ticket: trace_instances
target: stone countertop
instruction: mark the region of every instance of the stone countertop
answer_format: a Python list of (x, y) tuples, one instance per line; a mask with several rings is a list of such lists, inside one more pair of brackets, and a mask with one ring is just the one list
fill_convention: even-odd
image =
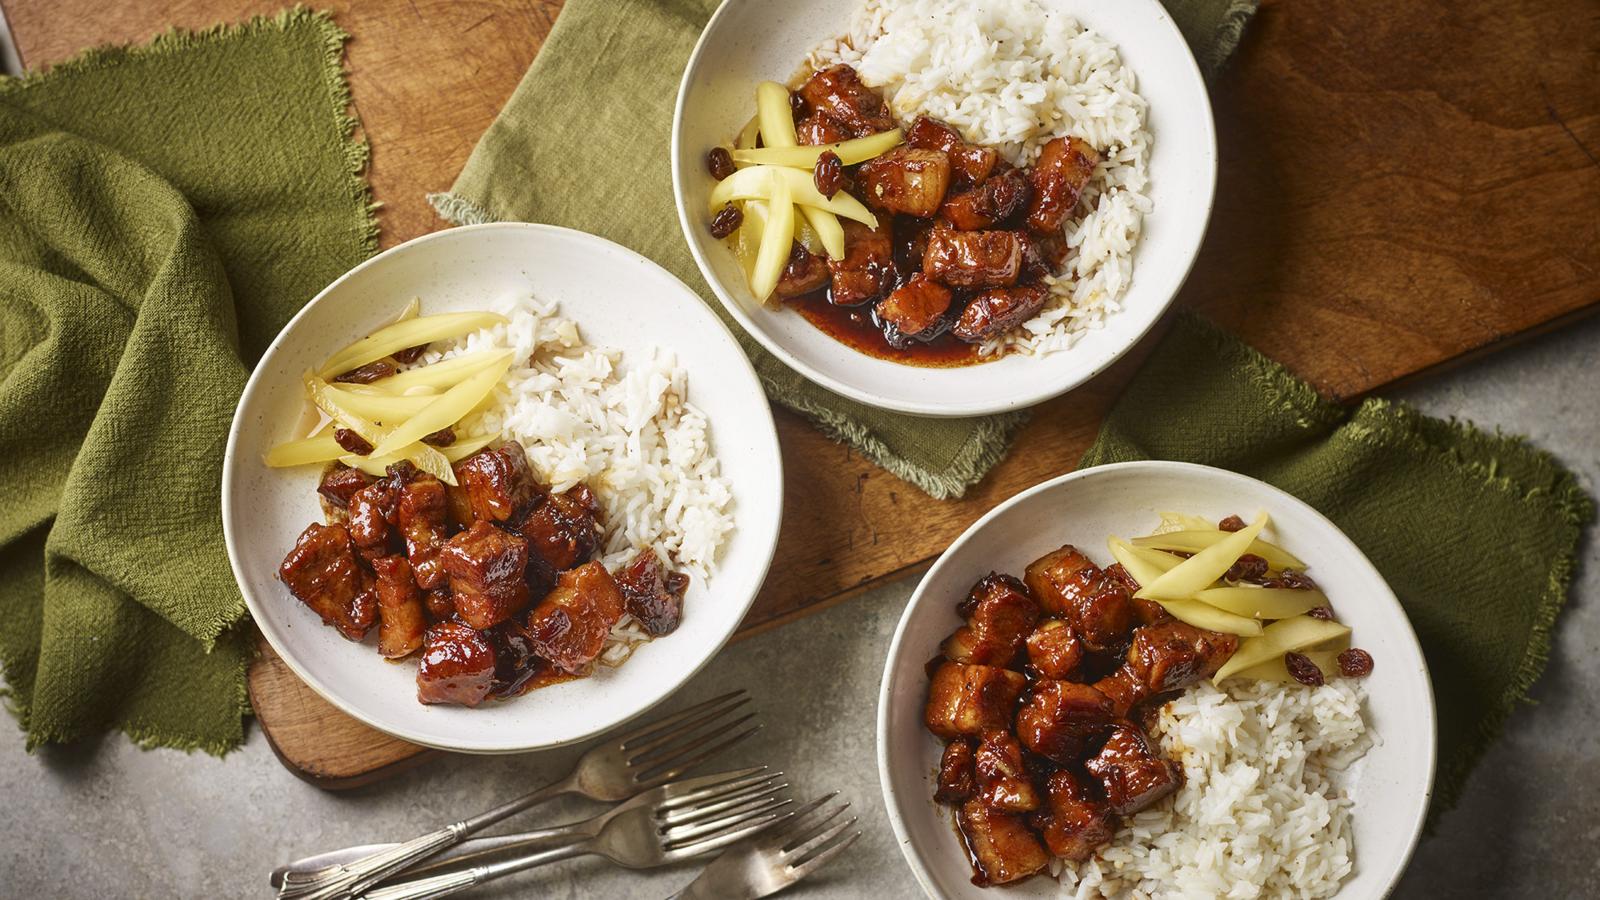
[[(475, 812), (562, 774), (576, 754), (572, 749), (517, 757), (450, 757), (377, 785), (346, 793), (327, 793), (298, 780), (281, 767), (258, 730), (227, 760), (167, 751), (142, 752), (117, 735), (86, 746), (45, 749), (29, 758), (12, 723), (0, 723), (0, 793), (7, 807), (0, 849), (0, 897), (267, 896), (266, 872), (282, 861), (317, 850), (417, 833), (455, 815)], [(1475, 772), (1460, 803), (1422, 845), (1397, 897), (1600, 897), (1600, 865), (1591, 851), (1600, 837), (1600, 702), (1600, 541), (1588, 534), (1572, 602), (1560, 621), (1549, 669), (1533, 691), (1537, 703), (1521, 708)], [(727, 649), (671, 702), (678, 706), (740, 686), (751, 691), (765, 727), (728, 764), (768, 764), (788, 772), (798, 798), (838, 789), (860, 818), (861, 842), (830, 868), (785, 896), (913, 898), (921, 895), (901, 857), (883, 811), (874, 755), (875, 697), (889, 638), (916, 579), (907, 579)], [(1391, 394), (1436, 416), (1455, 416), (1525, 434), (1580, 473), (1592, 493), (1600, 477), (1600, 322), (1594, 319)], [(514, 877), (472, 896), (540, 895), (550, 897), (668, 896), (694, 877), (694, 866), (647, 874), (621, 871), (590, 857)], [(576, 801), (554, 809), (550, 817), (590, 809)]]

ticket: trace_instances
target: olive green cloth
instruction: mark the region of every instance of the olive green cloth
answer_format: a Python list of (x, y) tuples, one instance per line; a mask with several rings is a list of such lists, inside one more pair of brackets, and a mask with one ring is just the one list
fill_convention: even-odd
[[(928, 419), (892, 413), (847, 400), (805, 380), (748, 337), (714, 299), (686, 247), (677, 221), (669, 169), (669, 141), (678, 84), (690, 53), (718, 0), (568, 0), (543, 48), (505, 108), (479, 142), (450, 192), (429, 197), (443, 218), (461, 224), (508, 220), (545, 222), (574, 228), (610, 238), (662, 264), (704, 297), (738, 335), (772, 399), (803, 414), (826, 433), (849, 444), (891, 472), (938, 498), (959, 497), (1003, 457), (1026, 413), (962, 419)], [(1165, 0), (1199, 58), (1215, 66), (1232, 51), (1256, 0)]]
[(1593, 514), (1592, 502), (1558, 461), (1516, 437), (1486, 433), (1466, 424), (1429, 418), (1403, 406), (1372, 398), (1353, 408), (1323, 400), (1308, 384), (1197, 316), (1182, 313), (1116, 404), (1081, 467), (1152, 457), (1200, 463), (1237, 471), (1283, 488), (1324, 513), (1362, 548), (1398, 596), (1423, 646), (1433, 683), (1438, 717), (1439, 756), (1433, 811), (1449, 808), (1472, 766), (1544, 668), (1555, 618), (1565, 602), (1581, 531)]
[(138, 743), (224, 752), (241, 742), (250, 641), (220, 532), (220, 474), (227, 431), (248, 368), (291, 315), (319, 289), (374, 251), (376, 233), (364, 180), (365, 147), (354, 141), (340, 57), (345, 36), (323, 15), (299, 11), (200, 34), (167, 34), (140, 48), (97, 50), (42, 75), (0, 80), (0, 485), (0, 662), (30, 747), (120, 728)]

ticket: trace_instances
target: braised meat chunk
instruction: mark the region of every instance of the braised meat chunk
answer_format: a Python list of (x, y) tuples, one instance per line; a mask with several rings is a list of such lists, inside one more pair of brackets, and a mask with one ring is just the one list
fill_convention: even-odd
[(1130, 667), (1125, 664), (1113, 673), (1095, 682), (1093, 686), (1111, 700), (1113, 714), (1118, 717), (1126, 717), (1134, 707), (1150, 697), (1151, 693), (1140, 678), (1132, 672)]
[(820, 113), (812, 113), (796, 123), (797, 142), (801, 145), (816, 146), (838, 143), (852, 138), (850, 130), (836, 120)]
[(341, 463), (336, 463), (324, 472), (319, 482), (318, 493), (337, 509), (347, 510), (354, 494), (374, 481), (372, 477), (357, 469), (351, 468)]
[(379, 653), (390, 659), (405, 657), (420, 647), (427, 622), (422, 596), (409, 564), (404, 557), (393, 555), (379, 558), (372, 563), (375, 574), (379, 622)]
[(1026, 638), (1028, 663), (1032, 670), (1042, 677), (1050, 679), (1063, 680), (1070, 678), (1082, 660), (1084, 653), (1083, 643), (1065, 622), (1052, 618), (1041, 622)]
[(978, 797), (988, 808), (1010, 812), (1028, 812), (1040, 807), (1040, 797), (1025, 766), (1021, 746), (1015, 736), (1004, 730), (985, 731), (974, 754), (975, 783)]
[(1042, 233), (1054, 233), (1061, 229), (1062, 223), (1076, 205), (1080, 195), (1100, 160), (1099, 153), (1084, 141), (1071, 137), (1059, 137), (1050, 141), (1041, 149), (1040, 154), (1029, 174), (1032, 193), (1027, 212), (1027, 225), (1031, 230)]
[(1033, 595), (1047, 611), (1065, 620), (1079, 636), (1090, 651), (1099, 652), (1124, 646), (1135, 623), (1134, 609), (1126, 592), (1073, 546), (1067, 545), (1035, 561), (1027, 567), (1024, 579)]
[(426, 630), (417, 676), (418, 700), (425, 704), (456, 704), (472, 707), (476, 706), (489, 696), (495, 680), (496, 660), (494, 647), (484, 634), (466, 625), (455, 622), (442, 622)]
[(589, 560), (599, 545), (601, 534), (598, 519), (600, 508), (598, 500), (586, 485), (579, 484), (560, 494), (551, 494), (524, 522), (519, 530), (528, 541), (533, 551), (555, 571), (570, 569)]
[(347, 524), (351, 540), (357, 551), (364, 559), (371, 560), (398, 550), (396, 536), (391, 528), (396, 508), (401, 478), (390, 474), (353, 493), (349, 504)]
[(991, 177), (961, 192), (948, 195), (939, 210), (939, 216), (957, 229), (966, 231), (989, 229), (1010, 219), (1028, 204), (1030, 189), (1026, 178), (1015, 169)]
[(1050, 856), (1034, 831), (1029, 828), (1021, 816), (992, 809), (975, 797), (962, 805), (957, 815), (957, 823), (972, 858), (975, 870), (974, 883), (981, 886), (1005, 884), (1025, 878), (1042, 870), (1048, 865)]
[(1175, 764), (1160, 757), (1137, 726), (1130, 722), (1121, 722), (1111, 726), (1110, 735), (1098, 753), (1085, 762), (1085, 768), (1100, 781), (1110, 808), (1119, 815), (1131, 815), (1149, 806), (1177, 789), (1182, 783), (1182, 770)]
[(789, 259), (774, 290), (774, 294), (781, 299), (791, 299), (820, 290), (830, 283), (831, 273), (825, 258), (811, 253), (797, 241), (792, 244)]
[(488, 629), (521, 611), (529, 603), (529, 588), (524, 576), (528, 563), (529, 543), (523, 537), (480, 520), (470, 529), (451, 538), (440, 552), (440, 558), (454, 596), (457, 615), (472, 628)]
[(1097, 848), (1111, 842), (1119, 822), (1105, 802), (1096, 798), (1086, 783), (1067, 769), (1059, 769), (1051, 774), (1046, 781), (1046, 811), (1041, 818), (1045, 845), (1054, 856), (1071, 862), (1081, 862), (1089, 859)]
[(420, 474), (400, 488), (395, 511), (395, 524), (405, 541), (406, 555), (419, 586), (427, 590), (444, 582), (444, 573), (438, 557), (439, 550), (450, 535), (448, 494), (444, 484), (432, 475)]
[(952, 168), (952, 182), (954, 187), (965, 188), (982, 183), (994, 170), (999, 157), (995, 150), (965, 142), (954, 128), (943, 122), (926, 116), (920, 116), (913, 123), (907, 134), (907, 144), (913, 148), (942, 151), (949, 156)]
[(971, 343), (979, 343), (1011, 330), (1034, 316), (1049, 301), (1050, 289), (1042, 283), (988, 290), (978, 294), (970, 301), (952, 326), (951, 331), (958, 339)]
[(606, 637), (625, 611), (625, 601), (617, 583), (599, 562), (591, 562), (561, 573), (555, 588), (529, 613), (526, 628), (535, 651), (559, 670), (574, 674), (583, 673), (604, 648)]
[(950, 184), (951, 170), (949, 158), (944, 152), (899, 146), (862, 164), (857, 171), (857, 183), (863, 201), (878, 209), (920, 217), (929, 217), (938, 212)]
[(1033, 752), (1060, 763), (1070, 762), (1079, 757), (1092, 737), (1102, 731), (1112, 720), (1112, 703), (1104, 694), (1089, 685), (1045, 679), (1034, 683), (1016, 718), (1016, 731), (1023, 745)]
[(877, 308), (879, 318), (896, 329), (902, 335), (913, 338), (935, 332), (952, 301), (952, 292), (947, 288), (919, 273), (891, 293)]
[(894, 129), (895, 122), (881, 96), (861, 82), (859, 75), (851, 66), (839, 64), (815, 73), (800, 87), (799, 94), (810, 111), (827, 116), (849, 130), (853, 136), (860, 137)]
[(922, 269), (930, 277), (949, 286), (978, 289), (1010, 286), (1016, 282), (1021, 268), (1022, 246), (1019, 236), (1011, 231), (961, 231), (937, 226), (930, 232)]
[(962, 736), (980, 736), (984, 731), (1010, 728), (1017, 700), (1027, 681), (1021, 673), (995, 667), (944, 662), (931, 678), (929, 697), (925, 709), (925, 723), (931, 732), (947, 740)]
[(1039, 607), (1028, 594), (1024, 585), (1013, 577), (991, 573), (976, 584), (957, 610), (967, 617), (967, 624), (958, 630), (945, 642), (944, 651), (948, 659), (963, 663), (1006, 667), (1016, 657), (1039, 615)]
[(373, 625), (377, 614), (377, 595), (371, 577), (358, 561), (349, 533), (344, 526), (313, 523), (306, 528), (280, 566), (279, 577), (292, 593), (347, 639), (360, 640)]
[(676, 629), (681, 618), (683, 598), (689, 583), (689, 576), (671, 570), (664, 565), (655, 551), (647, 548), (639, 552), (635, 557), (615, 578), (624, 599), (626, 611), (635, 617), (652, 636), (662, 636), (670, 633)]
[(942, 803), (957, 804), (971, 797), (976, 792), (974, 751), (970, 742), (964, 738), (948, 742), (941, 756), (935, 800)]
[(1126, 665), (1150, 693), (1157, 693), (1181, 689), (1213, 675), (1238, 650), (1239, 638), (1233, 635), (1204, 630), (1172, 618), (1162, 623), (1143, 626), (1135, 629), (1133, 642), (1128, 652)]
[(1069, 251), (1065, 238), (1059, 233), (1041, 234), (1025, 230), (1018, 233), (1023, 240), (1023, 253), (1022, 270), (1019, 280), (1025, 283), (1039, 281), (1060, 271)]
[(886, 217), (880, 220), (880, 228), (875, 230), (863, 224), (849, 220), (843, 220), (846, 257), (838, 260), (829, 259), (826, 263), (831, 273), (830, 301), (836, 305), (855, 306), (883, 296), (895, 283), (894, 252), (891, 220)]
[(525, 451), (519, 443), (510, 442), (499, 448), (483, 450), (454, 465), (456, 475), (469, 500), (473, 515), (477, 520), (517, 525), (543, 497), (545, 488), (528, 468)]

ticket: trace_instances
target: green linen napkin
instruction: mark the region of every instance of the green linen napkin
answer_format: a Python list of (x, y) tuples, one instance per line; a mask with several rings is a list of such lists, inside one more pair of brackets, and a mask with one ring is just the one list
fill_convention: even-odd
[(1081, 467), (1152, 457), (1201, 463), (1248, 474), (1290, 492), (1325, 514), (1361, 547), (1394, 589), (1421, 641), (1432, 677), (1438, 717), (1439, 760), (1433, 812), (1449, 808), (1474, 763), (1545, 666), (1553, 623), (1565, 602), (1581, 530), (1593, 515), (1593, 505), (1569, 472), (1550, 456), (1518, 439), (1420, 415), (1406, 407), (1374, 398), (1352, 408), (1324, 400), (1304, 381), (1195, 315), (1182, 313), (1114, 407)]
[[(694, 288), (735, 331), (772, 398), (806, 416), (827, 434), (854, 447), (894, 474), (938, 498), (959, 497), (1003, 457), (1026, 413), (963, 419), (927, 419), (886, 412), (853, 402), (812, 384), (771, 356), (727, 315), (704, 282), (683, 241), (676, 216), (669, 170), (669, 140), (677, 87), (689, 55), (718, 0), (567, 0), (549, 37), (505, 108), (482, 138), (449, 193), (429, 196), (441, 216), (459, 225), (512, 219), (562, 225), (608, 237), (658, 262)], [(1232, 52), (1257, 0), (1164, 0), (1209, 72)]]
[(223, 545), (219, 506), (221, 462), (227, 431), (248, 368), (291, 315), (320, 288), (376, 250), (376, 231), (363, 178), (366, 148), (353, 139), (341, 58), (344, 36), (325, 15), (299, 11), (197, 34), (170, 33), (141, 48), (95, 50), (42, 75), (0, 80), (0, 485), (0, 653), (11, 701), (32, 746), (118, 728), (140, 743), (223, 753), (241, 742), (250, 636)]

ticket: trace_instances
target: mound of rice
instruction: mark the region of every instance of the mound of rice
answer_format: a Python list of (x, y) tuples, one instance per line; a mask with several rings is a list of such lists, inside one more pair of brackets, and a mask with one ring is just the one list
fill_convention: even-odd
[(1154, 731), (1168, 757), (1181, 761), (1187, 782), (1173, 797), (1127, 820), (1113, 842), (1084, 864), (1062, 866), (1058, 876), (1075, 898), (1319, 898), (1332, 896), (1352, 870), (1351, 804), (1341, 777), (1374, 743), (1361, 716), (1363, 691), (1358, 682), (1340, 678), (1320, 687), (1233, 680), (1220, 689), (1204, 681), (1164, 707)]
[[(719, 549), (733, 529), (731, 488), (712, 451), (707, 417), (688, 400), (687, 374), (670, 352), (657, 347), (638, 355), (585, 344), (575, 321), (558, 316), (556, 305), (530, 296), (507, 299), (494, 310), (507, 316), (508, 324), (480, 331), (424, 356), (423, 363), (481, 350), (512, 349), (517, 360), (496, 389), (491, 405), (463, 423), (462, 433), (496, 433), (522, 444), (536, 473), (559, 492), (585, 481), (603, 505), (601, 561), (614, 572), (643, 547), (652, 547), (703, 584), (712, 574)], [(614, 665), (625, 659), (632, 645), (649, 637), (632, 616), (623, 616), (600, 660)]]
[(847, 34), (816, 49), (806, 61), (813, 70), (842, 62), (856, 67), (865, 83), (882, 91), (897, 116), (905, 122), (925, 113), (958, 128), (967, 140), (995, 147), (1015, 166), (1030, 164), (1048, 139), (1073, 135), (1091, 144), (1104, 156), (1064, 229), (1069, 251), (1062, 273), (1050, 282), (1054, 300), (1023, 326), (984, 345), (986, 355), (1006, 351), (1038, 355), (1070, 349), (1085, 331), (1101, 327), (1106, 316), (1117, 311), (1132, 278), (1132, 254), (1151, 204), (1146, 194), (1151, 137), (1146, 127), (1147, 102), (1137, 93), (1135, 76), (1122, 62), (1116, 46), (1070, 17), (1048, 11), (1036, 0), (867, 0), (852, 20)]

